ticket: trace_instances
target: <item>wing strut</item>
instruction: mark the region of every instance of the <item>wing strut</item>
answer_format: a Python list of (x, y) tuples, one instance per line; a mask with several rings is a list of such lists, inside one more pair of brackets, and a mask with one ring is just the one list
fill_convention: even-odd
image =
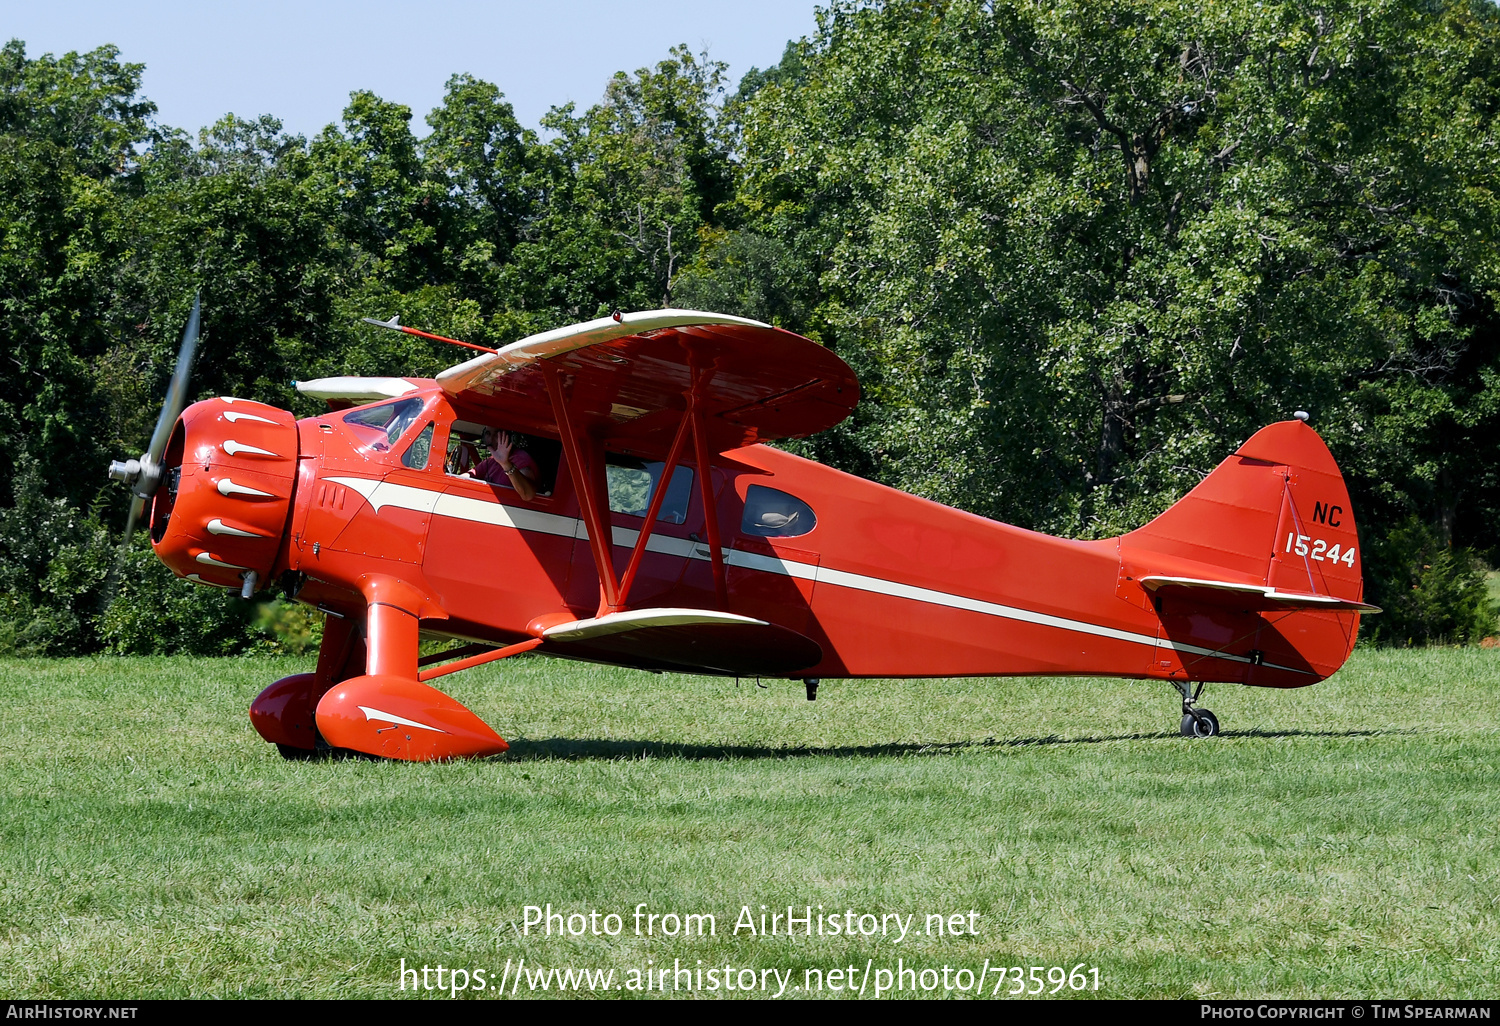
[(640, 532), (630, 558), (621, 586), (621, 604), (627, 599), (645, 552), (648, 539), (669, 488), (672, 475), (680, 458), (690, 422), (690, 418), (684, 417), (680, 423), (667, 457), (658, 485), (646, 511), (643, 528)]
[[(489, 649), (479, 654), (472, 655), (435, 668), (419, 669), (417, 681), (424, 682), (485, 663), (524, 653), (541, 644), (542, 638), (533, 638), (522, 642), (500, 648)], [(452, 653), (439, 653), (439, 657), (463, 653), (469, 649), (482, 646), (467, 646)]]
[[(601, 611), (617, 608), (620, 604), (619, 585), (614, 573), (611, 554), (612, 532), (605, 517), (607, 489), (600, 485), (605, 481), (603, 467), (594, 465), (598, 460), (585, 458), (582, 434), (572, 422), (562, 390), (561, 371), (549, 363), (540, 362), (553, 411), (569, 464), (573, 469), (576, 489), (599, 579), (602, 593)], [(588, 455), (598, 457), (598, 453), (590, 451)]]
[(710, 550), (716, 597), (720, 608), (727, 611), (728, 607), (725, 564), (721, 547), (708, 447), (702, 404), (702, 391), (713, 371), (704, 372), (698, 365), (697, 354), (690, 351), (690, 366), (693, 372), (691, 390), (687, 396), (688, 405), (685, 418), (692, 423), (701, 494), (705, 518), (705, 531)]
[(717, 601), (720, 609), (728, 609), (726, 572), (713, 489), (708, 438), (702, 407), (703, 392), (713, 374), (712, 368), (702, 368), (690, 348), (690, 383), (683, 414), (622, 579), (615, 574), (612, 551), (613, 532), (608, 520), (607, 483), (603, 455), (598, 442), (585, 432), (584, 425), (571, 415), (563, 389), (562, 370), (549, 362), (538, 360), (569, 465), (573, 468), (579, 501), (600, 583), (601, 596), (598, 617), (628, 609), (628, 598), (674, 472), (680, 460), (690, 430), (693, 440)]

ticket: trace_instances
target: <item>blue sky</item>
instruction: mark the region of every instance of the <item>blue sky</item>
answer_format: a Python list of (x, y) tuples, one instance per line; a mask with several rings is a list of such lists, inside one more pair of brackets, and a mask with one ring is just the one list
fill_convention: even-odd
[(580, 0), (481, 3), (470, 0), (364, 0), (261, 0), (255, 3), (59, 0), (53, 3), (11, 4), (0, 22), (0, 36), (24, 40), (30, 57), (116, 44), (124, 60), (146, 65), (142, 92), (159, 106), (158, 123), (195, 131), (231, 111), (242, 117), (275, 114), (289, 131), (311, 136), (339, 117), (351, 91), (364, 88), (413, 108), (413, 130), (425, 135), (424, 115), (441, 101), (445, 81), (461, 71), (496, 84), (506, 94), (523, 126), (535, 128), (548, 107), (572, 100), (582, 108), (598, 100), (611, 74), (661, 61), (673, 44), (685, 43), (729, 64), (732, 83), (752, 67), (776, 63), (787, 41), (815, 31), (815, 0), (757, 0), (750, 2), (655, 0), (627, 4)]

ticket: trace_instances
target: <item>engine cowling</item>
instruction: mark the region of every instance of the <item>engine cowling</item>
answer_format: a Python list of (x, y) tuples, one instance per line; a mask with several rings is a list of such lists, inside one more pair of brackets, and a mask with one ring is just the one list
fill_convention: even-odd
[(201, 584), (240, 589), (251, 572), (263, 583), (277, 570), (295, 490), (298, 450), (297, 427), (292, 413), (250, 400), (223, 397), (201, 401), (187, 408), (176, 425), (163, 458), (164, 476), (151, 504), (150, 527), (152, 544), (157, 556), (180, 576)]

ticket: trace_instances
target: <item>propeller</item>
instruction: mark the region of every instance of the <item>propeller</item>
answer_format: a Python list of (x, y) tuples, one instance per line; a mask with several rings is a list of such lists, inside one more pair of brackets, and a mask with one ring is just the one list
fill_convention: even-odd
[(127, 484), (131, 490), (133, 498), (120, 551), (122, 557), (129, 545), (141, 514), (161, 483), (163, 475), (162, 460), (173, 429), (186, 404), (190, 376), (198, 341), (200, 320), (200, 294), (195, 294), (192, 310), (181, 341), (177, 360), (164, 403), (147, 450), (137, 459), (111, 462), (108, 473), (111, 479)]

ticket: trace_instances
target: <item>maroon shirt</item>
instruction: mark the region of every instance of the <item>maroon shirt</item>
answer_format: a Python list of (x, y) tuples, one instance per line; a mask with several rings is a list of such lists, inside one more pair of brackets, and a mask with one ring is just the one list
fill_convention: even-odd
[[(508, 476), (497, 460), (492, 456), (480, 462), (473, 470), (473, 476), (493, 484), (511, 487)], [(537, 464), (526, 450), (515, 449), (511, 453), (510, 461), (513, 467), (535, 484), (539, 476)]]

